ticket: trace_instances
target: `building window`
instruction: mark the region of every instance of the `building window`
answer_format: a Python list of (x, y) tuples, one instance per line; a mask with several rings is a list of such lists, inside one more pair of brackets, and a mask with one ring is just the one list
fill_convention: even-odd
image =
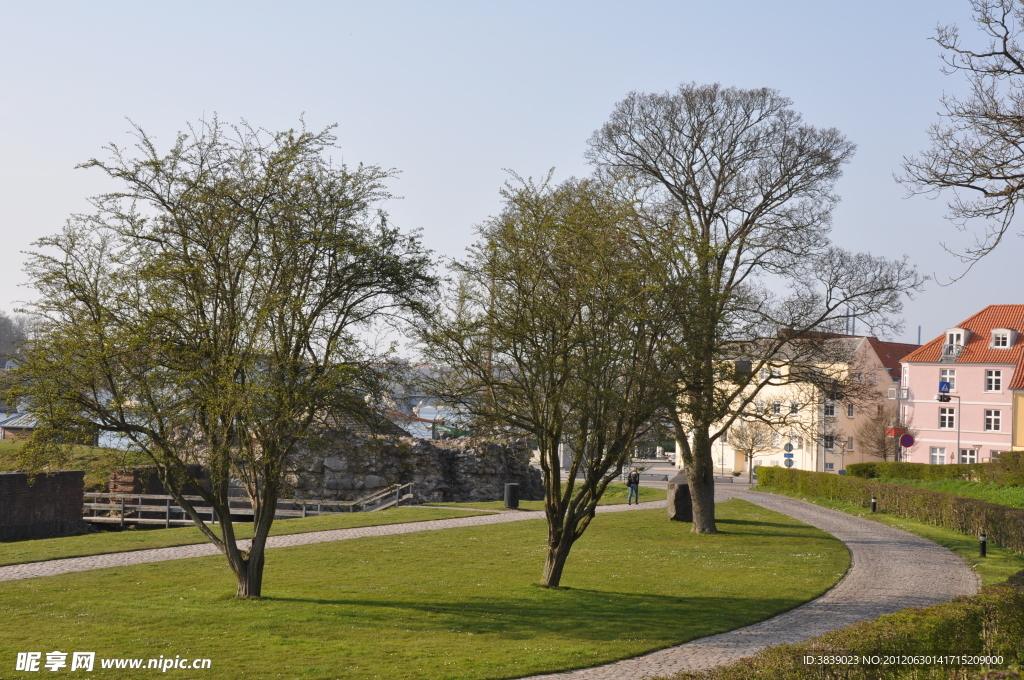
[(830, 471), (834, 470), (834, 463), (829, 462), (825, 462), (827, 463), (824, 463), (824, 468), (826, 471)]
[(985, 392), (997, 392), (1001, 391), (1001, 370), (986, 370), (985, 375)]
[(956, 369), (940, 369), (940, 382), (949, 382), (951, 391), (956, 391)]
[(835, 417), (835, 403), (831, 401), (826, 401), (824, 404), (824, 417)]
[(1001, 431), (1001, 410), (985, 410), (985, 431)]
[(1009, 347), (1009, 333), (1005, 331), (993, 331), (991, 348), (1005, 348)]
[(852, 418), (855, 416), (855, 408), (854, 404), (851, 403), (847, 405), (847, 417)]
[(801, 447), (800, 446), (799, 437), (796, 435), (791, 433), (788, 437), (789, 439), (789, 443), (793, 449), (797, 449)]
[(781, 438), (780, 434), (776, 432), (772, 432), (771, 437), (771, 446), (775, 448), (779, 447), (781, 442)]
[(850, 436), (852, 437), (848, 437), (847, 443), (846, 445), (846, 449), (848, 452), (854, 450), (854, 437)]
[(870, 374), (869, 372), (869, 384), (872, 385), (877, 385), (877, 375), (875, 372), (871, 372)]
[(823, 445), (825, 450), (834, 450), (835, 441), (835, 437), (832, 435), (824, 435), (823, 440)]
[(934, 465), (945, 464), (945, 447), (930, 447), (930, 463)]
[(855, 383), (860, 384), (863, 382), (863, 374), (860, 372), (855, 372), (853, 375), (853, 379)]
[(778, 415), (781, 414), (781, 401), (772, 401), (772, 414)]
[(877, 415), (883, 415), (884, 411), (884, 406), (878, 403), (877, 408)]
[(951, 429), (955, 428), (955, 423), (954, 408), (939, 408), (939, 423), (938, 427), (941, 429)]
[(959, 463), (964, 464), (968, 464), (977, 462), (976, 456), (978, 451), (975, 449), (960, 449), (960, 454)]
[(792, 401), (790, 405), (790, 413), (793, 414), (797, 414), (799, 411), (799, 405), (796, 401)]
[(764, 408), (764, 404), (763, 401), (757, 400), (759, 401), (755, 401), (755, 414), (759, 414), (763, 413)]
[(766, 368), (762, 368), (759, 372), (759, 379), (762, 381), (767, 381), (770, 376), (770, 371)]

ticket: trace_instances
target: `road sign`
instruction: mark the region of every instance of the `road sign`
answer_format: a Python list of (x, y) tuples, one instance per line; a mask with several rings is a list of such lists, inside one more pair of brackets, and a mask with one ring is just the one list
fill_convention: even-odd
[(788, 459), (793, 458), (794, 458), (794, 454), (792, 453), (784, 453), (784, 457)]
[(906, 428), (898, 427), (886, 427), (886, 437), (897, 437), (901, 436), (906, 433)]
[(784, 451), (788, 454), (793, 451), (794, 447), (791, 443), (787, 443), (784, 447)]
[(904, 434), (899, 441), (901, 447), (908, 448), (914, 445), (915, 441), (914, 437), (909, 434)]
[(794, 463), (793, 459), (791, 458), (787, 458), (784, 462), (785, 467), (789, 468), (793, 467)]
[(938, 391), (942, 394), (948, 394), (951, 390), (951, 383), (946, 381), (940, 381)]

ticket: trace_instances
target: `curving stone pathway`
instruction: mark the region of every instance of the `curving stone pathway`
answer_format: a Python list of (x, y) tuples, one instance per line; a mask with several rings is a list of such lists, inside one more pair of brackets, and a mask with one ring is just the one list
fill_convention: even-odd
[(851, 552), (851, 566), (845, 577), (832, 589), (817, 599), (760, 623), (610, 664), (571, 672), (534, 676), (522, 680), (628, 680), (667, 676), (683, 671), (695, 671), (728, 663), (753, 654), (768, 646), (795, 643), (862, 621), (911, 607), (927, 606), (948, 601), (956, 596), (976, 594), (980, 584), (977, 576), (959, 556), (931, 541), (891, 527), (788, 497), (721, 487), (716, 487), (716, 500), (739, 498), (787, 515), (828, 532), (845, 543)]
[[(681, 671), (698, 670), (728, 663), (773, 645), (798, 642), (861, 621), (907, 608), (942, 603), (956, 596), (977, 593), (979, 578), (959, 556), (924, 538), (871, 521), (787, 497), (749, 491), (744, 485), (717, 485), (717, 501), (739, 498), (787, 515), (828, 532), (846, 544), (852, 555), (850, 571), (835, 587), (817, 599), (760, 623), (599, 667), (522, 679), (528, 680), (630, 680), (671, 675)], [(0, 567), (0, 581), (18, 580), (95, 569), (212, 555), (219, 553), (212, 544), (201, 544), (47, 561)], [(450, 528), (487, 525), (539, 518), (542, 512), (510, 511), (470, 517), (325, 531), (270, 537), (269, 549), (367, 537), (395, 535)], [(598, 507), (599, 514), (664, 507), (664, 500), (631, 506), (615, 505)]]

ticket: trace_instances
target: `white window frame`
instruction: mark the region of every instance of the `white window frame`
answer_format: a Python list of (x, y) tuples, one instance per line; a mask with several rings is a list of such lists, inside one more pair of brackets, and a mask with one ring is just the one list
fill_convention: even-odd
[(1001, 409), (985, 409), (985, 417), (984, 430), (988, 432), (1001, 432)]
[(985, 369), (985, 392), (998, 393), (1002, 391), (1001, 384), (1002, 373), (1001, 369)]
[(939, 410), (938, 429), (956, 429), (956, 417), (955, 408), (951, 407), (940, 407)]
[(945, 447), (930, 447), (930, 464), (936, 465), (939, 464), (945, 464), (946, 460), (945, 459), (946, 452)]
[(823, 413), (824, 417), (829, 418), (835, 418), (835, 401), (824, 401)]
[(823, 435), (823, 447), (825, 451), (830, 451), (834, 450), (835, 446), (835, 435)]
[(774, 448), (779, 448), (781, 444), (781, 435), (777, 432), (773, 431), (771, 434), (771, 446)]
[(846, 449), (847, 452), (851, 452), (855, 450), (854, 449), (855, 440), (853, 436), (849, 436), (847, 440)]
[(847, 418), (855, 418), (855, 405), (852, 403), (847, 403)]
[(940, 382), (950, 382), (950, 392), (956, 392), (956, 369), (950, 369), (944, 368), (940, 370)]
[(799, 403), (795, 401), (791, 401), (790, 406), (790, 414), (797, 414), (799, 411)]
[(1002, 349), (1009, 348), (1010, 345), (1008, 332), (997, 332), (993, 331), (992, 338), (991, 348)]
[(825, 471), (833, 471), (834, 469), (834, 463), (832, 462), (826, 462), (825, 461), (824, 466)]
[(772, 402), (772, 415), (781, 415), (781, 401), (776, 400)]
[(977, 449), (967, 448), (969, 449), (960, 448), (959, 464), (969, 464), (977, 462)]

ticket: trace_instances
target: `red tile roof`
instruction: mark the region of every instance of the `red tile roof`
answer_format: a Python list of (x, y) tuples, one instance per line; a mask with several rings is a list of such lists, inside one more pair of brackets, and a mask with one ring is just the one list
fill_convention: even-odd
[(872, 336), (868, 340), (868, 341), (894, 381), (899, 381), (901, 376), (901, 361), (905, 356), (922, 346), (916, 344), (900, 343), (882, 341)]
[[(949, 328), (962, 328), (971, 331), (959, 356), (953, 363), (990, 363), (1015, 364), (1019, 369), (1024, 359), (1024, 305), (990, 305), (964, 321)], [(946, 337), (944, 333), (903, 358), (902, 361), (908, 363), (936, 363), (940, 361), (942, 350)], [(1002, 328), (1017, 331), (1017, 336), (1012, 347), (1005, 349), (990, 348), (991, 330)], [(1009, 389), (1024, 389), (1024, 371), (1016, 369)]]

